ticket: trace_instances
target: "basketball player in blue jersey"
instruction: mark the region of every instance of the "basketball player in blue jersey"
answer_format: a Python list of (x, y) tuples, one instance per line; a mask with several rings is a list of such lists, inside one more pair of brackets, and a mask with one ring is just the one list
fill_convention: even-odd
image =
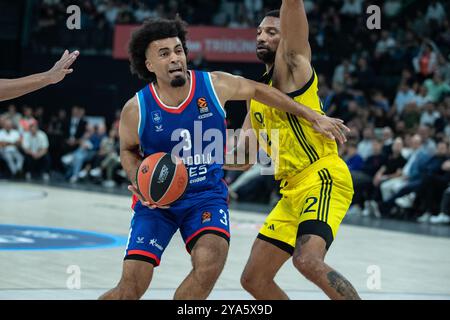
[[(174, 299), (204, 299), (208, 297), (225, 264), (230, 236), (227, 197), (227, 187), (222, 180), (223, 151), (226, 143), (225, 104), (228, 100), (245, 100), (254, 99), (266, 104), (278, 106), (281, 110), (295, 114), (310, 121), (319, 132), (327, 136), (341, 138), (341, 131), (345, 127), (340, 120), (323, 116), (297, 103), (279, 91), (262, 84), (222, 72), (204, 72), (187, 69), (186, 29), (184, 23), (178, 18), (174, 20), (159, 19), (146, 21), (133, 35), (129, 47), (132, 72), (149, 83), (124, 105), (121, 116), (119, 133), (122, 165), (132, 183), (130, 190), (134, 192), (133, 214), (128, 242), (124, 259), (122, 276), (117, 286), (100, 297), (102, 299), (139, 299), (146, 291), (151, 281), (154, 269), (160, 264), (161, 257), (175, 232), (179, 229), (192, 262), (192, 270), (177, 289)], [(152, 206), (139, 196), (136, 187), (136, 172), (143, 158), (157, 152), (172, 153), (182, 158), (188, 170), (189, 182), (184, 196), (169, 207)], [(210, 130), (220, 131), (222, 138), (214, 137), (215, 148), (208, 148), (212, 140), (205, 137)], [(198, 133), (209, 143), (202, 140), (198, 146)]]
[(66, 49), (62, 56), (51, 69), (45, 72), (39, 73), (16, 79), (0, 79), (0, 101), (3, 101), (15, 98), (40, 89), (51, 84), (55, 84), (63, 80), (66, 75), (71, 73), (74, 71), (70, 67), (75, 61), (79, 54), (79, 51), (75, 51), (71, 53)]

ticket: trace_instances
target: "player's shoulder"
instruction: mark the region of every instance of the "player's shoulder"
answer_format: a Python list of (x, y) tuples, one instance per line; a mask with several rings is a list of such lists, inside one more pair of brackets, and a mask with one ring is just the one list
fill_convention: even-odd
[(124, 106), (122, 110), (122, 112), (128, 112), (137, 111), (139, 107), (139, 104), (138, 99), (136, 95), (135, 95), (127, 101)]
[(137, 98), (136, 95), (135, 95), (127, 101), (122, 109), (121, 114), (121, 118), (125, 118), (130, 119), (130, 118), (134, 119), (134, 118), (138, 117), (139, 111), (139, 103)]

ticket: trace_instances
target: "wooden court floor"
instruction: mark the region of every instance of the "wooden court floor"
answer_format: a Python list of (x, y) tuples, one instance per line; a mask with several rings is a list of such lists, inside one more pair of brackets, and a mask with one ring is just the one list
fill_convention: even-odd
[[(125, 196), (67, 189), (31, 184), (1, 181), (0, 189), (0, 299), (94, 299), (115, 285), (120, 278), (123, 256), (132, 212), (130, 208), (131, 200), (129, 196)], [(349, 279), (364, 299), (450, 299), (450, 238), (430, 236), (363, 227), (343, 224), (325, 260)], [(240, 287), (239, 279), (254, 240), (264, 219), (265, 214), (239, 210), (231, 210), (230, 215), (232, 239), (227, 263), (209, 299), (248, 299), (252, 298)], [(190, 270), (190, 259), (177, 232), (165, 252), (160, 266), (156, 269), (152, 283), (143, 299), (171, 299), (176, 287)], [(289, 260), (278, 274), (276, 280), (292, 299), (327, 299), (321, 291), (301, 276)], [(78, 236), (87, 236), (79, 246), (67, 247), (67, 242), (78, 241)], [(96, 235), (102, 239), (108, 243), (96, 243)], [(40, 241), (44, 241), (41, 247), (35, 245)], [(64, 245), (57, 244), (61, 240)]]

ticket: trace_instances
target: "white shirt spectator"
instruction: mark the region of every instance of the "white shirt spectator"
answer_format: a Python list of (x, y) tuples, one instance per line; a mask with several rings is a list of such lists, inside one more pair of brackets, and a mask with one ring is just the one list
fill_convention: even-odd
[(247, 13), (248, 18), (250, 19), (254, 19), (257, 13), (261, 11), (263, 8), (263, 1), (261, 0), (245, 0), (244, 3)]
[(381, 39), (377, 42), (375, 51), (379, 54), (382, 54), (386, 52), (390, 49), (395, 47), (396, 43), (396, 41), (390, 36), (389, 36), (385, 39)]
[(341, 8), (340, 13), (346, 15), (352, 15), (354, 16), (363, 14), (362, 13), (362, 0), (345, 0), (343, 5)]
[(357, 146), (357, 153), (362, 157), (364, 161), (370, 156), (373, 154), (373, 140), (369, 139), (364, 139), (360, 141)]
[(396, 110), (398, 115), (400, 115), (403, 111), (405, 107), (408, 103), (414, 102), (414, 99), (417, 97), (412, 89), (405, 90), (407, 91), (402, 90), (398, 91), (398, 92), (395, 98), (394, 102), (396, 106)]
[(31, 132), (26, 132), (23, 137), (22, 146), (23, 148), (32, 152), (32, 153), (36, 153), (44, 149), (48, 149), (49, 145), (49, 143), (47, 135), (43, 132), (44, 131), (38, 130), (34, 136)]
[[(4, 142), (14, 144), (18, 143), (20, 140), (20, 134), (18, 130), (12, 129), (8, 131), (4, 129), (0, 130), (0, 142)], [(18, 150), (16, 146), (17, 145), (8, 145), (3, 148), (4, 151), (10, 152), (14, 152)]]
[(421, 116), (420, 121), (420, 125), (428, 125), (432, 127), (433, 127), (436, 120), (440, 118), (440, 113), (437, 111), (427, 112), (429, 111), (424, 111)]
[(431, 98), (429, 96), (425, 96), (418, 94), (417, 93), (411, 101), (411, 102), (415, 103), (417, 107), (422, 108), (426, 103), (431, 102)]
[(144, 8), (139, 8), (134, 14), (136, 19), (138, 22), (142, 22), (147, 19), (150, 18), (154, 18), (157, 16), (156, 13), (148, 9)]
[(446, 14), (443, 5), (439, 2), (434, 3), (436, 4), (430, 3), (427, 9), (426, 16), (426, 20), (429, 21), (432, 19), (437, 20), (437, 21), (440, 25), (446, 17)]
[(353, 64), (349, 63), (343, 62), (335, 68), (333, 76), (333, 84), (344, 84), (345, 79), (344, 77), (346, 73), (351, 73), (355, 71), (355, 67)]

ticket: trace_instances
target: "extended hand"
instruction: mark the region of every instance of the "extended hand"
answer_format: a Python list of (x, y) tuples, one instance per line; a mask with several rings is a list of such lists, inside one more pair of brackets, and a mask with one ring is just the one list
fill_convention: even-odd
[(129, 185), (128, 188), (128, 190), (132, 192), (135, 196), (136, 195), (140, 202), (145, 206), (146, 206), (151, 209), (159, 208), (162, 209), (167, 209), (171, 207), (169, 206), (160, 206), (153, 204), (152, 204), (144, 199), (141, 195), (137, 189), (134, 185)]
[(350, 129), (343, 124), (343, 120), (329, 117), (325, 115), (321, 115), (313, 124), (313, 129), (330, 139), (336, 139), (339, 143), (344, 144), (347, 140), (345, 134), (351, 131)]
[(59, 82), (64, 79), (65, 76), (73, 72), (73, 69), (70, 69), (70, 67), (79, 55), (79, 51), (75, 51), (71, 53), (70, 54), (68, 50), (65, 50), (62, 56), (48, 72), (47, 70), (47, 76), (49, 77), (50, 83), (54, 84)]

